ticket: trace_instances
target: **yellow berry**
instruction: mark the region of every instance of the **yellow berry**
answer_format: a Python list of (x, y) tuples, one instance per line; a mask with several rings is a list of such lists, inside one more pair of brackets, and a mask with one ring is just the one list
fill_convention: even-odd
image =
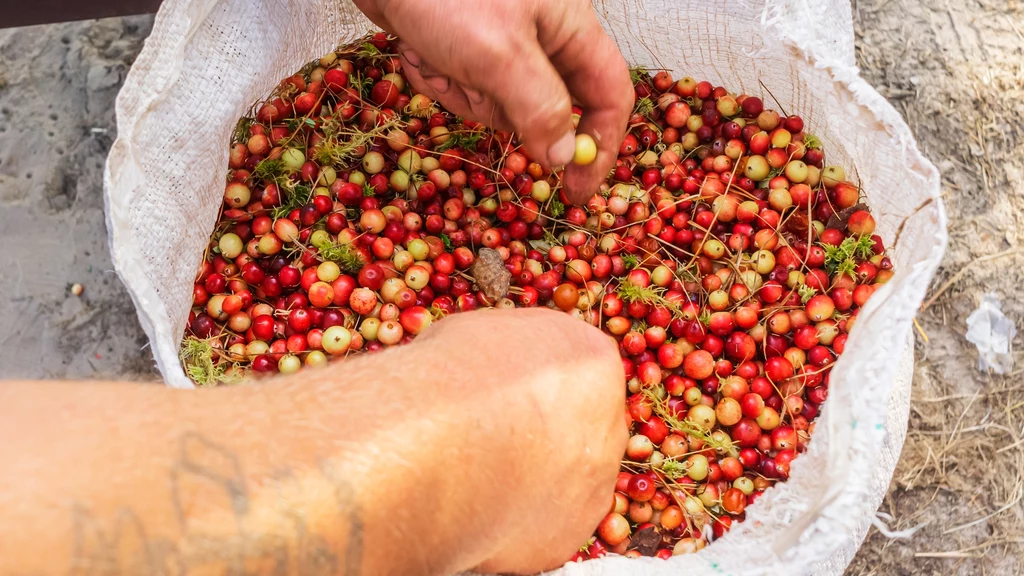
[(584, 166), (592, 164), (596, 158), (597, 152), (597, 148), (596, 143), (590, 135), (586, 134), (576, 134), (576, 143), (575, 154), (572, 162), (577, 165)]

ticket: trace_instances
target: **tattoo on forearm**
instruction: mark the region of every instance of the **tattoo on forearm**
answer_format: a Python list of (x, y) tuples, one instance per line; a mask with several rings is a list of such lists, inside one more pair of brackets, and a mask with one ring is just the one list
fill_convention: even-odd
[(345, 548), (344, 565), (338, 567), (344, 576), (358, 576), (361, 571), (363, 544), (363, 523), (359, 505), (354, 491), (342, 473), (326, 463), (321, 463), (320, 468), (335, 488), (336, 513), (339, 518), (346, 518), (349, 526), (349, 534)]
[(317, 481), (327, 482), (332, 489), (335, 502), (328, 512), (331, 524), (339, 526), (343, 538), (318, 532), (303, 507), (290, 505), (289, 499), (302, 492), (301, 480), (288, 471), (280, 472), (267, 485), (276, 487), (282, 493), (270, 499), (276, 509), (270, 510), (280, 527), (271, 533), (262, 533), (251, 525), (266, 521), (268, 510), (256, 510), (238, 455), (201, 435), (189, 433), (180, 440), (180, 454), (173, 467), (169, 478), (170, 498), (179, 525), (172, 532), (181, 535), (174, 539), (154, 537), (142, 522), (136, 509), (123, 508), (112, 518), (97, 518), (86, 506), (76, 505), (72, 510), (74, 541), (69, 576), (194, 576), (212, 574), (227, 576), (301, 575), (306, 576), (358, 576), (361, 571), (363, 544), (363, 525), (356, 495), (343, 473), (325, 462), (319, 465)]

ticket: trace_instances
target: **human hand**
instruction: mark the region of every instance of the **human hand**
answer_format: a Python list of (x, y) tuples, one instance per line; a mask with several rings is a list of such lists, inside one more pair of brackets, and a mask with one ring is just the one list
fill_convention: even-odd
[[(591, 197), (614, 165), (635, 97), (625, 61), (613, 41), (604, 33), (588, 0), (355, 0), (355, 4), (377, 25), (399, 37), (403, 72), (418, 91), (436, 100), (455, 113), (498, 129), (518, 132), (531, 158), (550, 167), (566, 166), (563, 181), (569, 200), (580, 205)], [(578, 130), (592, 136), (598, 144), (597, 159), (587, 167), (571, 164), (576, 146), (571, 117), (573, 98), (584, 109)]]
[(448, 476), (458, 480), (452, 492), (438, 496), (437, 502), (454, 507), (466, 551), (460, 569), (474, 568), (486, 573), (534, 573), (560, 566), (585, 542), (608, 511), (628, 433), (624, 416), (624, 376), (615, 342), (590, 325), (544, 308), (508, 311), (488, 310), (452, 316), (433, 326), (407, 348), (418, 349), (417, 357), (428, 355), (438, 359), (447, 381), (429, 392), (436, 395), (432, 404), (443, 408), (437, 422), (459, 422), (447, 444), (445, 466)]
[(104, 566), (119, 573), (151, 573), (149, 548), (132, 544), (158, 541), (167, 563), (224, 572), (237, 565), (270, 566), (267, 561), (296, 550), (291, 568), (334, 574), (451, 574), (466, 571), (533, 573), (561, 565), (585, 542), (609, 508), (627, 435), (623, 397), (624, 375), (614, 341), (583, 322), (550, 310), (527, 309), (510, 311), (485, 310), (456, 315), (432, 326), (412, 343), (261, 383), (185, 392), (149, 384), (0, 382), (0, 435), (14, 440), (0, 444), (0, 558), (28, 573), (64, 573), (71, 564)]

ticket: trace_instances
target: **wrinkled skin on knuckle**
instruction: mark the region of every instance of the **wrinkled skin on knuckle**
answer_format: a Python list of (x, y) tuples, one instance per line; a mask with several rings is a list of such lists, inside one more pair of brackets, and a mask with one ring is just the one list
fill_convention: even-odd
[(571, 126), (572, 102), (568, 92), (563, 90), (551, 96), (542, 97), (533, 110), (533, 115), (514, 119), (521, 126), (521, 130), (544, 135), (553, 140), (564, 133)]
[(619, 63), (612, 66), (612, 69), (620, 69), (616, 74), (622, 77), (620, 81), (615, 82), (621, 94), (616, 100), (620, 103), (617, 111), (624, 115), (626, 119), (622, 125), (623, 133), (628, 125), (628, 117), (632, 111), (636, 96), (629, 75), (626, 63), (623, 57), (617, 53)]
[(506, 69), (525, 45), (524, 28), (528, 26), (528, 21), (506, 1), (495, 1), (485, 7), (464, 11), (456, 3), (451, 6), (452, 13), (444, 16), (446, 20), (445, 31), (449, 37), (445, 43), (447, 64), (452, 69), (448, 72), (459, 81), (473, 86), (482, 84), (495, 78), (495, 71)]
[(590, 16), (592, 6), (589, 0), (558, 0), (550, 1), (541, 0), (534, 6), (539, 32), (539, 38), (549, 55), (556, 53), (562, 49), (582, 26)]

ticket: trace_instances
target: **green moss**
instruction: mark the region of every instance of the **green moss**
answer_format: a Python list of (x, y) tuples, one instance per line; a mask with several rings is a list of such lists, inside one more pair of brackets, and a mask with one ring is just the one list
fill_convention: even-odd
[(561, 218), (565, 213), (566, 208), (564, 204), (557, 200), (551, 200), (549, 208), (549, 215), (553, 218)]
[(287, 173), (285, 165), (281, 159), (265, 159), (258, 163), (253, 171), (253, 176), (259, 180), (275, 180), (279, 178), (284, 177)]
[(710, 318), (711, 314), (709, 310), (705, 309), (700, 314), (697, 319), (699, 322), (705, 326), (708, 326), (710, 323)]
[(203, 340), (190, 336), (183, 341), (179, 356), (186, 374), (197, 386), (206, 387), (234, 383), (242, 379), (234, 369), (229, 376), (228, 368), (233, 367), (237, 368), (237, 364), (214, 361), (215, 353), (212, 346), (208, 340)]
[(385, 134), (393, 128), (401, 126), (401, 121), (395, 118), (366, 132), (358, 131), (346, 131), (335, 125), (325, 126), (325, 139), (313, 150), (313, 155), (320, 164), (343, 168), (348, 168), (356, 159), (356, 153), (371, 145), (374, 138)]
[(874, 255), (873, 248), (874, 242), (870, 236), (850, 237), (845, 238), (840, 245), (836, 246), (821, 243), (826, 255), (824, 267), (831, 274), (853, 274), (858, 261), (868, 260)]
[(318, 255), (325, 260), (329, 260), (337, 263), (342, 270), (349, 274), (355, 274), (359, 272), (365, 264), (359, 252), (354, 249), (351, 245), (332, 242), (322, 242), (316, 246), (318, 251)]
[(634, 107), (634, 114), (639, 114), (647, 118), (654, 110), (654, 104), (649, 97), (644, 97), (639, 99), (638, 99)]
[(625, 254), (621, 256), (624, 266), (627, 270), (631, 270), (637, 268), (640, 264), (640, 260), (636, 255), (630, 254)]
[(482, 130), (455, 130), (449, 133), (447, 140), (434, 148), (434, 151), (440, 153), (455, 148), (459, 148), (471, 151), (475, 151), (480, 141), (485, 134)]
[(720, 441), (713, 436), (711, 432), (696, 424), (684, 419), (679, 419), (669, 407), (667, 399), (660, 399), (651, 389), (643, 390), (644, 396), (651, 402), (654, 414), (661, 418), (670, 429), (702, 440), (706, 446), (710, 447), (721, 453), (726, 453), (734, 457), (738, 456), (738, 451), (733, 443)]
[(683, 462), (681, 462), (674, 460), (666, 460), (661, 464), (660, 471), (666, 476), (674, 480), (686, 476), (689, 466)]
[(284, 218), (294, 210), (299, 208), (311, 200), (312, 189), (308, 185), (302, 184), (298, 184), (287, 178), (277, 180), (279, 192), (282, 200), (282, 204), (272, 210), (271, 214), (274, 219)]
[(250, 136), (250, 130), (253, 120), (247, 117), (242, 117), (237, 124), (233, 136), (233, 141), (237, 143), (243, 143), (247, 142)]
[(663, 307), (671, 311), (676, 314), (680, 313), (680, 307), (675, 303), (664, 298), (664, 289), (651, 286), (644, 288), (633, 284), (629, 282), (622, 282), (616, 289), (617, 295), (624, 301), (628, 303), (638, 302), (649, 305), (654, 305)]
[(642, 81), (647, 80), (650, 76), (649, 72), (646, 67), (639, 66), (630, 68), (630, 79), (634, 85)]

